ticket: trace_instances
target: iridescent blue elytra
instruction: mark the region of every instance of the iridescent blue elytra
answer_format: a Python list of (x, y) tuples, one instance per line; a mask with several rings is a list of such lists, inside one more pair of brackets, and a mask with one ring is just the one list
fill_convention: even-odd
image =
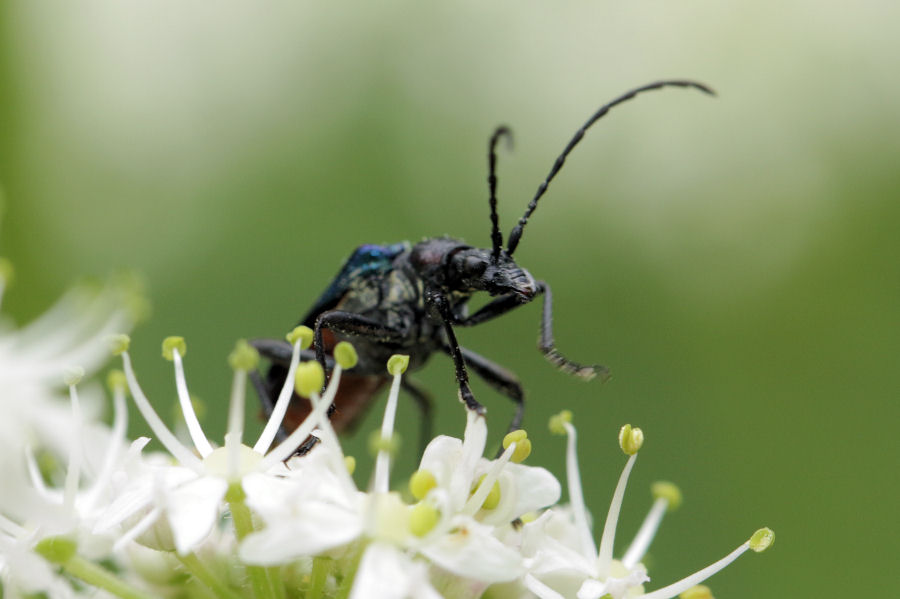
[[(391, 270), (393, 261), (400, 254), (409, 250), (410, 246), (407, 241), (388, 245), (366, 244), (359, 246), (344, 263), (336, 277), (315, 303), (304, 318), (303, 323), (312, 328), (316, 315), (334, 307), (348, 291), (353, 283), (361, 278), (380, 277)], [(307, 322), (312, 319), (312, 323)]]

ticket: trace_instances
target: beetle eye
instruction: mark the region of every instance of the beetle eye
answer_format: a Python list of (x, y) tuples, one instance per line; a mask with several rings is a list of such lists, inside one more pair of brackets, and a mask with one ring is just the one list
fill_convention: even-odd
[(471, 276), (479, 276), (483, 274), (488, 264), (483, 259), (473, 256), (471, 256), (466, 258), (464, 266), (467, 273)]

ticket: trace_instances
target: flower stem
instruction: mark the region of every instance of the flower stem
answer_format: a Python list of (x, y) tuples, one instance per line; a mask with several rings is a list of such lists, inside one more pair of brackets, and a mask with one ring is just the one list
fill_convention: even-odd
[(91, 585), (104, 590), (121, 599), (153, 599), (153, 596), (133, 587), (117, 577), (113, 573), (82, 557), (75, 555), (61, 565), (65, 571)]
[(356, 574), (362, 559), (365, 548), (364, 544), (353, 557), (349, 561), (349, 566), (345, 572), (338, 589), (335, 595), (335, 599), (348, 599), (352, 589)]
[[(228, 502), (234, 525), (236, 537), (240, 541), (253, 531), (252, 515), (245, 502), (245, 494), (239, 482), (231, 485), (226, 494), (226, 501)], [(245, 566), (256, 599), (279, 599), (283, 594), (283, 588), (280, 593), (275, 591), (275, 582), (270, 575), (270, 571), (264, 567), (249, 565)]]
[(211, 590), (215, 596), (221, 599), (242, 599), (240, 595), (228, 587), (211, 572), (202, 561), (198, 558), (196, 554), (178, 555), (176, 552), (176, 556), (192, 576)]
[(328, 575), (332, 565), (330, 559), (321, 557), (313, 557), (313, 566), (311, 574), (310, 588), (307, 597), (310, 599), (321, 599), (323, 594)]

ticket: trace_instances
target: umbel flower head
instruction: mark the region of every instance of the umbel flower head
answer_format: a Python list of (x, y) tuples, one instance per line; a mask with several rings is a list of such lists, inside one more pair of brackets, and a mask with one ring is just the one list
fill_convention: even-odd
[[(360, 487), (353, 476), (354, 460), (345, 454), (327, 416), (343, 371), (357, 362), (349, 344), (335, 348), (336, 366), (323, 393), (324, 373), (317, 362), (300, 363), (301, 350), (309, 346), (312, 331), (300, 326), (288, 335), (294, 349), (286, 380), (263, 432), (252, 446), (243, 442), (246, 374), (257, 366), (258, 355), (247, 343), (240, 341), (228, 360), (234, 372), (227, 431), (220, 447), (205, 434), (189, 395), (183, 362), (188, 347), (182, 338), (166, 338), (162, 354), (173, 363), (176, 389), (191, 445), (186, 445), (166, 426), (142, 390), (129, 356), (127, 336), (112, 338), (113, 352), (121, 357), (123, 372), (111, 376), (116, 418), (101, 463), (93, 463), (78, 448), (89, 440), (82, 437), (60, 464), (61, 488), (47, 486), (55, 473), (41, 470), (32, 450), (25, 452), (30, 481), (10, 491), (40, 497), (41, 503), (25, 516), (0, 512), (0, 567), (4, 591), (12, 596), (40, 591), (54, 597), (94, 596), (96, 588), (116, 597), (329, 598), (379, 599), (504, 597), (666, 599), (687, 591), (749, 549), (762, 550), (771, 543), (771, 532), (764, 528), (722, 560), (671, 584), (646, 592), (649, 577), (641, 561), (665, 513), (681, 501), (677, 489), (669, 483), (655, 486), (656, 500), (634, 541), (620, 559), (613, 558), (615, 532), (627, 480), (644, 439), (639, 428), (623, 427), (619, 446), (629, 456), (613, 496), (598, 547), (594, 542), (581, 485), (571, 415), (557, 416), (552, 427), (567, 436), (567, 481), (570, 505), (558, 505), (562, 485), (546, 469), (525, 464), (532, 447), (525, 430), (507, 434), (499, 457), (486, 457), (487, 422), (484, 415), (466, 411), (463, 437), (439, 436), (430, 441), (404, 492), (392, 486), (393, 431), (400, 385), (408, 359), (397, 355), (385, 366), (393, 379), (375, 449), (371, 483)], [(166, 453), (147, 452), (148, 439), (124, 440), (125, 388)], [(306, 420), (281, 443), (273, 443), (295, 389), (311, 399), (312, 409)], [(86, 435), (77, 397), (78, 376), (69, 376), (73, 435)], [(304, 455), (295, 452), (311, 435), (319, 441)]]

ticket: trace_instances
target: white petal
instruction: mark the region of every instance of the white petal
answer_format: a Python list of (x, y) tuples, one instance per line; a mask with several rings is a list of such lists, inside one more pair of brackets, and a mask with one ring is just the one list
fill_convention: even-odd
[(577, 599), (598, 599), (605, 593), (606, 585), (594, 579), (586, 579), (577, 593)]
[(176, 549), (179, 554), (187, 554), (207, 536), (218, 519), (220, 506), (229, 484), (222, 478), (205, 476), (190, 482), (168, 493), (166, 511), (175, 541)]
[(421, 553), (445, 570), (463, 577), (489, 583), (509, 581), (522, 574), (524, 570), (521, 554), (505, 545), (490, 533), (494, 528), (480, 524), (470, 518), (460, 518), (455, 523), (455, 531), (441, 536), (420, 548)]
[(527, 466), (508, 462), (498, 478), (500, 486), (500, 502), (493, 510), (485, 510), (479, 514), (480, 521), (487, 524), (500, 525), (510, 522), (525, 514), (556, 503), (560, 497), (561, 489), (559, 482), (551, 473), (543, 468)]
[(414, 561), (391, 545), (380, 543), (372, 543), (366, 550), (362, 558), (349, 599), (441, 599), (441, 595), (429, 583), (425, 565)]
[(327, 550), (347, 544), (359, 537), (363, 530), (362, 519), (355, 513), (344, 508), (319, 502), (305, 502), (297, 514), (279, 521), (270, 522), (265, 529), (247, 536), (240, 546), (240, 558), (247, 563), (263, 565), (272, 565), (284, 563), (303, 556), (314, 556)]

